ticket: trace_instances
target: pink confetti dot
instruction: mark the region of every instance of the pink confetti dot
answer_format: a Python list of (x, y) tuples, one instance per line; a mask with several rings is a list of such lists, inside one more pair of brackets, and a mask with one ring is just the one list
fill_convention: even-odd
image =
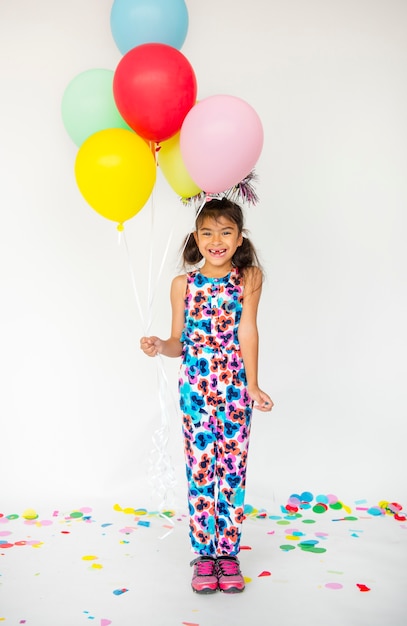
[(330, 583), (326, 583), (325, 586), (326, 588), (334, 590), (338, 590), (343, 588), (343, 585), (339, 583), (332, 582)]
[(92, 512), (92, 508), (90, 507), (81, 507), (79, 510), (79, 512), (81, 512), (85, 515), (87, 515), (91, 513)]

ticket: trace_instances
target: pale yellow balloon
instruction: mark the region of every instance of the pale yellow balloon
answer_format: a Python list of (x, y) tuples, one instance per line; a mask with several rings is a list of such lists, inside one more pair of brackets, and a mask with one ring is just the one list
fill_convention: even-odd
[(160, 148), (157, 154), (158, 163), (165, 178), (175, 192), (181, 197), (186, 198), (194, 196), (198, 194), (202, 191), (198, 185), (194, 182), (188, 172), (183, 160), (180, 145), (180, 131), (167, 140), (160, 143)]
[(149, 199), (156, 181), (156, 164), (149, 146), (143, 139), (133, 132), (125, 129), (111, 128), (92, 134), (81, 146), (78, 152), (75, 164), (75, 174), (78, 187), (84, 198), (94, 210), (104, 217), (118, 223), (120, 226), (139, 212)]

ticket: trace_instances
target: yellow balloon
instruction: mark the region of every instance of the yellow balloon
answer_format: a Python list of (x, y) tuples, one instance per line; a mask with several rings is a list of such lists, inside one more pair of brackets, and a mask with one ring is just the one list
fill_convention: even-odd
[(169, 139), (160, 143), (160, 148), (158, 152), (158, 163), (167, 181), (175, 192), (180, 196), (185, 198), (194, 196), (198, 194), (202, 191), (191, 178), (184, 163), (180, 147), (180, 132), (179, 132)]
[(148, 144), (140, 137), (133, 132), (125, 129), (111, 128), (97, 132), (86, 139), (79, 149), (75, 164), (75, 176), (78, 187), (84, 198), (93, 209), (104, 217), (118, 223), (120, 228), (124, 222), (131, 218), (141, 210), (152, 193), (156, 179), (156, 168), (155, 161)]

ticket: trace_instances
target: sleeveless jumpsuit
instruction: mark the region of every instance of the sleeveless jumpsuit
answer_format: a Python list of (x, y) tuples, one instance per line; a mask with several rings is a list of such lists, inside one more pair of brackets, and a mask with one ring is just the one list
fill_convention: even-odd
[(246, 376), (238, 339), (238, 329), (242, 311), (243, 297), (243, 279), (237, 268), (233, 268), (229, 274), (222, 278), (207, 278), (198, 270), (188, 273), (185, 300), (185, 325), (181, 340), (183, 344), (183, 354), (179, 380), (180, 405), (183, 415), (183, 429), (188, 490), (191, 546), (194, 552), (201, 555), (238, 555), (242, 523), (244, 519), (244, 500), (246, 477), (246, 467), (252, 410), (252, 402), (248, 394)]

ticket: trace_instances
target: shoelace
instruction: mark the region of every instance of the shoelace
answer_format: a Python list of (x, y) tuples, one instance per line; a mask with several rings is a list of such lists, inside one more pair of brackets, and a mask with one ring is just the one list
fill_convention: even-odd
[(214, 566), (214, 562), (215, 561), (207, 559), (209, 560), (201, 560), (196, 562), (196, 575), (199, 576), (209, 576), (213, 575)]
[(239, 566), (238, 562), (234, 560), (224, 559), (219, 559), (217, 563), (219, 568), (220, 568), (222, 575), (230, 576), (231, 575), (236, 575), (240, 573)]

